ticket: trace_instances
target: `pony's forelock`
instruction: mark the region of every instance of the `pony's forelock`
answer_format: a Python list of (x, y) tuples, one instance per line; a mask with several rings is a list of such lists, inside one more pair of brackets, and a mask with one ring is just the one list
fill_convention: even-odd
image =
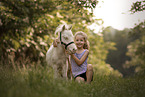
[(65, 25), (65, 29), (63, 30), (67, 30), (71, 29), (72, 26), (66, 24), (62, 24), (60, 25), (56, 28), (55, 35), (60, 32), (62, 31), (64, 25)]

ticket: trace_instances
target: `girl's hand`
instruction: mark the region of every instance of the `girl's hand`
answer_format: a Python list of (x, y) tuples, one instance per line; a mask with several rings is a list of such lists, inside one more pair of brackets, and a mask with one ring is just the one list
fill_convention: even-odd
[(66, 50), (66, 52), (65, 50), (66, 54), (71, 55), (73, 53), (71, 53)]
[(58, 39), (54, 39), (53, 44), (54, 47), (57, 47)]

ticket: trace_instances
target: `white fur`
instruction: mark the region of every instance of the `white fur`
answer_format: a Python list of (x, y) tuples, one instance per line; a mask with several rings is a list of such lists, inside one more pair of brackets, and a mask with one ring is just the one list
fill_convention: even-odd
[[(55, 78), (62, 77), (66, 78), (67, 77), (67, 73), (68, 65), (67, 57), (64, 47), (65, 46), (61, 44), (61, 42), (57, 44), (57, 47), (52, 46), (54, 45), (50, 46), (50, 47), (46, 54), (46, 60), (47, 64), (53, 67), (54, 71), (54, 76)], [(58, 27), (57, 28), (55, 32), (55, 34), (57, 33), (59, 34), (58, 38), (60, 41), (60, 31), (62, 34), (62, 40), (64, 43), (68, 43), (73, 41), (74, 39), (73, 40), (73, 35), (71, 31), (71, 27), (69, 27), (69, 26), (65, 24), (65, 25), (66, 26), (62, 25)], [(67, 47), (67, 51), (70, 53), (73, 53), (76, 48), (75, 44), (74, 43), (72, 44)]]

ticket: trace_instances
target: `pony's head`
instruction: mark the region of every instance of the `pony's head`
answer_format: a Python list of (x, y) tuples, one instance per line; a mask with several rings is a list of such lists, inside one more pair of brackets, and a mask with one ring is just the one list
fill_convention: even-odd
[(72, 26), (71, 26), (64, 24), (65, 25), (61, 25), (58, 27), (57, 28), (55, 32), (55, 35), (58, 31), (59, 33), (59, 37), (58, 37), (60, 40), (60, 42), (68, 52), (69, 53), (75, 53), (76, 49), (77, 49), (75, 44), (74, 43), (74, 37), (71, 30)]

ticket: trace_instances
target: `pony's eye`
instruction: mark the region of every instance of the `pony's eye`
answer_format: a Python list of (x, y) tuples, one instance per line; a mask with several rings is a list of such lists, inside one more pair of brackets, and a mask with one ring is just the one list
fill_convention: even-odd
[(64, 37), (65, 40), (68, 40), (68, 37)]

